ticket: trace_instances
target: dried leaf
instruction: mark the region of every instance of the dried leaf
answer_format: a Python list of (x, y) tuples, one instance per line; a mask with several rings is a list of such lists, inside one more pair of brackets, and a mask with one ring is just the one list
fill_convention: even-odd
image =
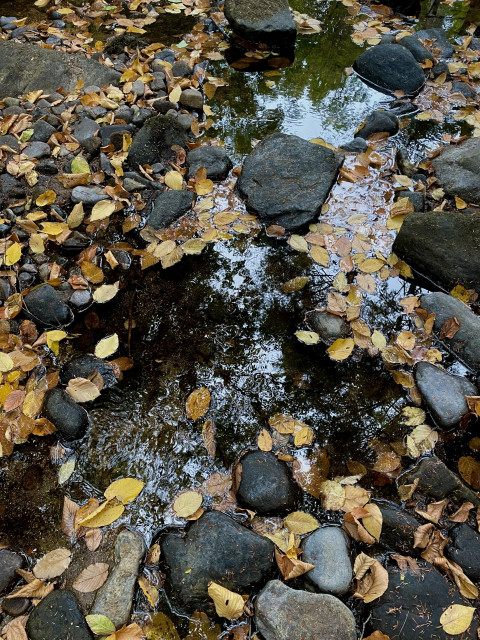
[(357, 581), (356, 590), (353, 597), (361, 598), (366, 604), (382, 596), (388, 588), (388, 573), (384, 567), (376, 560), (361, 552), (357, 557), (354, 564), (354, 573)]
[(466, 631), (470, 627), (475, 611), (475, 607), (469, 607), (457, 604), (452, 604), (442, 614), (440, 618), (440, 623), (442, 626), (444, 632), (453, 635), (458, 635)]
[(126, 624), (120, 629), (113, 634), (107, 637), (105, 640), (142, 640), (144, 637), (143, 631), (139, 625), (135, 623), (132, 623), (127, 626)]
[(116, 333), (100, 340), (97, 344), (95, 348), (95, 356), (99, 358), (106, 358), (110, 356), (118, 350), (119, 346), (119, 341), (118, 334)]
[(382, 532), (383, 517), (381, 511), (377, 505), (372, 503), (364, 505), (364, 509), (370, 513), (370, 516), (364, 517), (362, 519), (362, 523), (365, 528), (378, 542), (380, 540), (381, 530)]
[(109, 565), (105, 563), (93, 563), (84, 569), (75, 580), (72, 585), (74, 589), (82, 593), (87, 593), (92, 592), (100, 588), (104, 584), (107, 579), (109, 570)]
[(461, 507), (453, 514), (446, 519), (450, 521), (462, 523), (468, 519), (470, 510), (474, 508), (474, 505), (470, 502), (466, 502), (461, 505)]
[(208, 594), (214, 602), (217, 615), (229, 619), (239, 619), (243, 613), (244, 603), (242, 596), (229, 590), (214, 582), (209, 582), (208, 587)]
[(293, 579), (308, 572), (316, 566), (302, 561), (295, 558), (291, 558), (281, 553), (275, 547), (275, 555), (276, 561), (284, 579), (287, 580)]
[(178, 517), (185, 518), (193, 515), (201, 506), (204, 497), (199, 493), (194, 491), (187, 491), (178, 496), (173, 505), (173, 508)]
[(33, 572), (36, 578), (41, 579), (51, 579), (60, 576), (70, 564), (71, 560), (71, 551), (65, 548), (58, 548), (48, 553), (39, 560), (33, 569)]
[(285, 519), (284, 525), (291, 533), (300, 535), (308, 533), (317, 529), (321, 524), (312, 516), (306, 513), (299, 511), (290, 513)]
[(66, 388), (66, 392), (75, 400), (80, 403), (92, 401), (100, 395), (98, 388), (93, 382), (84, 378), (71, 378)]
[(209, 456), (214, 460), (216, 453), (216, 446), (215, 435), (216, 431), (213, 422), (210, 420), (206, 420), (202, 428), (202, 435), (203, 443), (206, 449)]
[(473, 457), (469, 456), (464, 456), (459, 459), (458, 467), (460, 474), (465, 481), (476, 490), (480, 490), (480, 462), (476, 461)]

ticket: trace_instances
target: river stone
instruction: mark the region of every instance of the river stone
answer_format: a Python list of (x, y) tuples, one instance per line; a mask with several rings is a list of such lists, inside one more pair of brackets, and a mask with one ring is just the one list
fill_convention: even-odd
[(380, 509), (383, 520), (381, 534), (379, 542), (384, 548), (402, 553), (408, 555), (413, 554), (414, 533), (421, 523), (414, 517), (402, 509), (400, 505), (383, 500), (374, 502)]
[(480, 369), (480, 318), (471, 311), (469, 307), (459, 300), (447, 294), (440, 292), (436, 292), (422, 295), (421, 300), (421, 306), (429, 313), (435, 313), (434, 331), (438, 334), (446, 321), (454, 317), (458, 320), (460, 327), (458, 331), (453, 338), (442, 338), (446, 345), (455, 352), (458, 356), (466, 361), (476, 369)]
[(324, 310), (315, 311), (307, 313), (307, 321), (314, 331), (318, 333), (325, 342), (330, 343), (336, 340), (336, 339), (345, 337), (349, 331), (349, 327), (343, 318)]
[(291, 476), (290, 471), (286, 463), (280, 460), (272, 452), (256, 451), (251, 451), (241, 458), (242, 469), (240, 482), (237, 493), (237, 499), (245, 506), (261, 515), (271, 515), (294, 511), (298, 492), (298, 486)]
[(129, 149), (128, 162), (132, 168), (137, 169), (139, 165), (147, 164), (151, 165), (157, 162), (161, 162), (165, 164), (174, 159), (176, 155), (172, 148), (173, 145), (178, 145), (184, 148), (188, 137), (187, 133), (178, 123), (175, 117), (160, 114), (147, 119), (142, 127), (135, 135)]
[(355, 619), (351, 611), (336, 597), (326, 594), (315, 594), (299, 590), (295, 590), (278, 580), (269, 581), (258, 596), (255, 606), (255, 619), (258, 629), (266, 640), (357, 640)]
[(117, 84), (121, 74), (105, 66), (90, 58), (84, 57), (78, 54), (72, 55), (55, 50), (48, 49), (32, 44), (11, 42), (3, 40), (0, 44), (0, 97), (23, 95), (31, 91), (41, 89), (47, 94), (55, 92), (60, 85), (68, 92), (73, 91), (79, 80), (83, 79), (86, 87), (89, 83), (100, 86), (110, 84)]
[(87, 429), (89, 422), (88, 414), (84, 408), (80, 405), (66, 392), (58, 388), (54, 388), (47, 392), (46, 399), (44, 405), (44, 412), (49, 421), (53, 423), (62, 439), (66, 441), (71, 441), (79, 439), (84, 435)]
[(58, 292), (50, 284), (44, 284), (25, 295), (23, 299), (26, 312), (29, 316), (45, 325), (59, 326), (67, 324), (70, 320), (70, 312), (68, 306), (63, 303), (59, 296)]
[(107, 580), (97, 593), (91, 614), (105, 614), (118, 628), (129, 622), (139, 568), (146, 550), (144, 541), (141, 535), (133, 531), (123, 530), (118, 535), (115, 546), (115, 565)]
[(306, 580), (315, 585), (320, 592), (338, 596), (347, 592), (352, 578), (352, 567), (349, 552), (349, 540), (344, 531), (338, 527), (327, 526), (318, 529), (306, 538), (303, 544), (303, 553), (301, 557), (302, 561), (315, 565), (315, 568), (305, 574)]
[(93, 206), (98, 202), (108, 199), (108, 195), (104, 193), (102, 188), (93, 186), (90, 187), (86, 186), (78, 186), (73, 188), (71, 195), (71, 200), (75, 203), (79, 203), (81, 202), (85, 205)]
[(480, 204), (480, 138), (472, 137), (458, 145), (451, 145), (445, 148), (432, 162), (439, 183), (446, 193), (452, 196), (458, 196), (468, 203)]
[(446, 58), (452, 57), (454, 53), (454, 47), (448, 40), (445, 30), (441, 28), (428, 28), (430, 29), (425, 29), (414, 32), (411, 37), (418, 39), (421, 42), (427, 40), (433, 41), (432, 46), (434, 50), (439, 48), (441, 57)]
[(391, 94), (397, 91), (402, 91), (407, 95), (419, 93), (425, 82), (424, 72), (410, 51), (398, 44), (380, 44), (364, 51), (357, 59), (354, 64), (354, 69), (365, 83), (386, 94)]
[(5, 598), (1, 603), (1, 608), (3, 612), (10, 616), (15, 617), (22, 615), (30, 608), (31, 604), (31, 600), (28, 598), (19, 597), (21, 598)]
[(269, 223), (280, 225), (290, 230), (297, 229), (316, 219), (335, 181), (339, 169), (345, 156), (322, 146), (314, 144), (294, 135), (277, 133), (268, 136), (258, 144), (244, 160), (243, 168), (237, 183), (237, 188), (240, 194), (246, 201), (247, 208)]
[(425, 198), (424, 194), (418, 191), (403, 190), (396, 192), (396, 199), (404, 198), (406, 197), (412, 204), (416, 212), (423, 212), (425, 209)]
[(225, 16), (234, 32), (249, 41), (266, 43), (276, 48), (280, 48), (293, 45), (296, 38), (296, 26), (287, 0), (262, 0), (262, 2), (251, 2), (251, 0), (225, 0), (224, 7)]
[[(409, 568), (401, 569), (395, 565), (388, 567), (389, 582), (386, 592), (378, 599), (372, 603), (372, 617), (370, 623), (372, 630), (378, 630), (390, 638), (395, 638), (403, 640), (452, 640), (452, 635), (445, 633), (439, 621), (443, 611), (453, 604), (471, 606), (471, 601), (464, 600), (452, 583), (436, 569), (431, 565), (422, 561), (418, 561), (419, 571), (416, 573)], [(466, 633), (455, 637), (465, 640), (474, 638), (476, 634), (477, 624), (475, 618)]]
[(399, 129), (399, 121), (396, 115), (382, 110), (376, 110), (367, 116), (367, 117), (361, 128), (356, 132), (355, 137), (366, 139), (371, 135), (377, 133), (386, 133), (389, 135), (395, 135)]
[(101, 359), (91, 355), (82, 355), (74, 358), (61, 368), (60, 379), (63, 384), (67, 385), (70, 379), (80, 377), (85, 378), (89, 378), (92, 374), (99, 373), (103, 379), (104, 387), (111, 387), (115, 385), (117, 381), (112, 368), (108, 363)]
[(92, 636), (83, 615), (73, 594), (64, 590), (55, 590), (49, 594), (34, 608), (27, 621), (26, 630), (30, 640), (92, 640)]
[(185, 214), (191, 209), (193, 198), (192, 192), (184, 190), (170, 190), (162, 193), (153, 201), (152, 209), (147, 219), (147, 224), (155, 229), (160, 229), (169, 227), (172, 223)]
[(198, 169), (202, 167), (206, 168), (207, 179), (216, 180), (223, 180), (227, 176), (233, 165), (225, 150), (215, 146), (201, 146), (190, 151), (187, 155), (186, 163), (189, 168), (189, 176), (193, 177)]
[(15, 582), (16, 578), (19, 577), (15, 570), (23, 567), (25, 562), (23, 557), (19, 554), (7, 549), (0, 549), (0, 595), (6, 593)]
[(29, 143), (29, 145), (21, 152), (26, 156), (31, 159), (37, 159), (51, 155), (51, 150), (49, 146), (46, 142), (33, 141)]
[(198, 110), (202, 110), (203, 106), (203, 96), (201, 92), (192, 88), (187, 88), (182, 91), (179, 101), (181, 104), (192, 109)]
[(244, 593), (250, 592), (252, 588), (271, 574), (274, 566), (274, 546), (271, 541), (246, 528), (222, 512), (212, 511), (206, 513), (191, 525), (185, 538), (177, 534), (168, 534), (161, 542), (162, 555), (167, 567), (167, 589), (177, 606), (190, 612), (199, 609), (205, 609), (211, 602), (207, 592), (208, 582), (213, 581), (235, 592)]
[(430, 51), (423, 45), (417, 37), (411, 35), (405, 37), (400, 40), (400, 44), (409, 50), (412, 54), (417, 62), (424, 63), (428, 60), (434, 63), (434, 57)]
[(469, 411), (465, 396), (478, 396), (478, 390), (470, 381), (459, 376), (451, 375), (443, 369), (426, 361), (421, 361), (417, 366), (415, 372), (416, 383), (429, 409), (433, 414), (440, 427), (446, 429), (456, 426)]
[(474, 582), (480, 582), (480, 534), (467, 524), (463, 523), (456, 527), (449, 533), (452, 543), (447, 547), (446, 554), (449, 558), (461, 566), (467, 576)]
[(399, 476), (398, 481), (398, 485), (413, 484), (418, 477), (417, 492), (440, 500), (447, 497), (459, 503), (467, 501), (472, 502), (475, 506), (480, 505), (480, 499), (467, 485), (436, 456), (421, 459), (415, 467)]

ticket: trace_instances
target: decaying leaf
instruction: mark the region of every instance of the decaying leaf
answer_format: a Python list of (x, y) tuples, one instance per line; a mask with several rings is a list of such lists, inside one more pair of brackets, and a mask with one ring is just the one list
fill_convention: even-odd
[(149, 603), (153, 607), (155, 607), (157, 603), (159, 598), (159, 594), (157, 588), (148, 580), (146, 576), (142, 575), (138, 578), (139, 587), (140, 586)]
[(466, 522), (469, 516), (470, 510), (474, 508), (474, 505), (470, 502), (464, 502), (461, 506), (456, 512), (446, 519), (453, 522), (457, 522), (461, 523)]
[(285, 580), (290, 580), (306, 573), (316, 566), (294, 558), (290, 558), (275, 549), (275, 556), (277, 564)]
[(202, 428), (202, 435), (203, 443), (206, 449), (209, 456), (214, 459), (216, 455), (216, 446), (215, 435), (216, 433), (215, 426), (211, 420), (206, 420)]
[(194, 390), (188, 397), (186, 403), (186, 414), (189, 419), (196, 420), (205, 415), (209, 409), (211, 397), (209, 390), (204, 387)]
[(436, 524), (438, 523), (443, 514), (443, 510), (448, 503), (448, 499), (443, 499), (445, 500), (429, 503), (426, 510), (415, 509), (416, 513), (420, 515), (425, 519)]
[(407, 451), (409, 456), (416, 458), (428, 451), (434, 449), (439, 437), (438, 432), (437, 432), (427, 425), (423, 424), (418, 426), (407, 436), (406, 441)]
[(439, 568), (445, 571), (452, 581), (453, 580), (459, 589), (460, 593), (465, 597), (469, 599), (477, 599), (479, 594), (478, 588), (473, 583), (464, 573), (462, 568), (456, 563), (444, 557), (434, 559), (434, 565)]
[(475, 612), (475, 608), (457, 604), (452, 604), (442, 614), (440, 618), (440, 623), (445, 633), (453, 635), (458, 635), (466, 631), (470, 626)]
[(229, 619), (239, 619), (243, 613), (244, 607), (244, 601), (242, 596), (229, 590), (214, 582), (209, 582), (208, 587), (208, 593), (214, 602), (217, 615)]
[(370, 557), (361, 552), (357, 557), (354, 564), (354, 572), (356, 580), (356, 591), (353, 596), (362, 599), (365, 603), (369, 603), (383, 595), (388, 587), (388, 571), (375, 559)]
[(70, 564), (71, 560), (71, 551), (65, 548), (58, 548), (48, 553), (39, 560), (33, 569), (33, 572), (36, 578), (41, 579), (51, 579), (60, 576)]
[(199, 493), (194, 491), (187, 491), (179, 495), (173, 504), (173, 508), (178, 517), (186, 518), (196, 513), (201, 506), (204, 497)]
[(92, 401), (100, 395), (98, 388), (93, 382), (84, 378), (71, 378), (66, 388), (66, 392), (75, 400), (80, 403)]
[(88, 593), (99, 589), (107, 579), (109, 570), (109, 565), (105, 563), (93, 563), (84, 569), (75, 580), (72, 585), (74, 589), (82, 593)]
[(471, 486), (476, 490), (480, 490), (480, 463), (471, 456), (464, 456), (459, 459), (458, 465), (458, 469), (463, 479)]

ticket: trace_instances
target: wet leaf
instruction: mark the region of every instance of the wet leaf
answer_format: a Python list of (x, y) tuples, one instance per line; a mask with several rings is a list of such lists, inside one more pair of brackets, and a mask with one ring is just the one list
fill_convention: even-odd
[(9, 246), (5, 253), (5, 265), (10, 266), (18, 262), (22, 254), (22, 248), (20, 244), (15, 242)]
[(346, 339), (339, 338), (329, 347), (327, 351), (331, 359), (340, 361), (345, 359), (349, 357), (353, 351), (355, 344), (353, 338), (344, 338)]
[(217, 615), (229, 619), (239, 619), (243, 613), (244, 603), (242, 596), (229, 590), (214, 582), (209, 582), (208, 587), (208, 594), (214, 602)]
[(93, 382), (84, 378), (71, 378), (66, 388), (66, 392), (75, 400), (80, 403), (92, 401), (100, 395), (98, 388)]
[(292, 533), (301, 535), (316, 530), (321, 524), (312, 516), (306, 513), (299, 511), (290, 513), (285, 519), (284, 526)]
[[(344, 489), (345, 500), (341, 508), (345, 512), (351, 511), (357, 507), (362, 507), (367, 504), (370, 498), (370, 494), (366, 490), (361, 487), (355, 486), (345, 486)], [(355, 478), (355, 481), (358, 481), (358, 478)]]
[(71, 560), (71, 551), (65, 548), (58, 548), (48, 553), (40, 559), (34, 567), (33, 572), (36, 578), (41, 579), (51, 579), (60, 576), (67, 568), (70, 564)]
[(325, 267), (329, 266), (330, 259), (330, 255), (326, 249), (318, 245), (314, 245), (309, 249), (309, 253), (311, 257), (316, 263), (321, 265)]
[(125, 508), (118, 500), (114, 499), (113, 500), (109, 500), (99, 505), (95, 510), (78, 520), (78, 525), (90, 528), (96, 528), (108, 525), (115, 521), (122, 515)]
[(478, 598), (479, 593), (478, 589), (464, 573), (462, 568), (454, 562), (443, 557), (434, 560), (434, 565), (439, 568), (443, 569), (447, 574), (455, 583), (459, 589), (460, 593), (465, 597), (470, 599), (474, 599)]
[(135, 623), (128, 624), (130, 625), (125, 625), (120, 629), (113, 634), (107, 637), (105, 640), (143, 640), (144, 636), (143, 632), (139, 625)]
[(115, 203), (111, 200), (101, 200), (94, 205), (91, 212), (90, 221), (95, 221), (102, 220), (109, 217), (114, 213), (115, 209)]
[(196, 420), (205, 415), (209, 411), (211, 396), (209, 390), (202, 386), (201, 388), (194, 390), (188, 397), (186, 401), (186, 414), (189, 419)]
[(374, 273), (380, 270), (385, 264), (385, 262), (376, 258), (367, 258), (357, 265), (359, 270), (365, 273), (369, 274)]
[(155, 607), (157, 603), (159, 598), (159, 594), (156, 588), (145, 576), (141, 575), (138, 579), (139, 585), (147, 599), (151, 607)]
[(362, 523), (365, 528), (378, 542), (380, 539), (382, 528), (383, 521), (383, 517), (381, 511), (377, 505), (372, 503), (364, 505), (364, 509), (369, 512), (370, 515), (362, 518)]
[(315, 568), (315, 565), (310, 564), (294, 558), (289, 558), (288, 556), (281, 553), (275, 548), (275, 555), (276, 561), (284, 579), (287, 580), (293, 579), (302, 575)]
[(6, 372), (10, 371), (13, 367), (14, 363), (10, 356), (4, 353), (0, 352), (0, 372)]
[(301, 252), (308, 252), (308, 245), (305, 239), (301, 236), (294, 234), (288, 239), (288, 244), (295, 250)]
[(427, 425), (419, 425), (407, 436), (406, 440), (407, 452), (410, 457), (416, 458), (428, 451), (434, 449), (439, 437), (438, 432), (437, 432)]
[(408, 426), (417, 426), (422, 424), (425, 420), (426, 416), (425, 412), (421, 409), (417, 407), (413, 407), (407, 406), (402, 409), (402, 416), (407, 419), (403, 422)]
[(461, 506), (456, 512), (446, 519), (453, 522), (457, 522), (461, 523), (466, 522), (469, 516), (470, 510), (474, 508), (473, 503), (469, 502), (464, 502)]
[(443, 323), (440, 329), (439, 334), (439, 338), (442, 340), (446, 338), (451, 339), (456, 335), (460, 328), (460, 324), (456, 317), (451, 317)]
[(205, 247), (206, 243), (203, 239), (199, 238), (193, 238), (188, 240), (182, 245), (182, 249), (185, 254), (190, 255), (196, 255), (201, 253)]
[(377, 630), (374, 633), (363, 639), (366, 640), (391, 640), (390, 637)]
[(376, 560), (361, 552), (357, 557), (354, 564), (354, 572), (357, 583), (354, 597), (361, 598), (366, 604), (382, 596), (388, 588), (388, 573), (384, 567)]
[[(180, 637), (172, 620), (166, 616), (166, 615), (159, 611), (152, 615), (152, 623), (147, 625), (144, 629), (147, 639), (148, 640), (180, 640)], [(202, 640), (204, 639), (199, 637), (198, 640)]]
[(273, 441), (271, 436), (267, 430), (263, 429), (258, 437), (257, 445), (260, 450), (265, 451), (271, 451), (273, 446)]
[(107, 337), (100, 340), (97, 344), (95, 348), (95, 356), (103, 359), (108, 357), (115, 353), (119, 347), (119, 341), (118, 334), (115, 333)]
[(420, 515), (425, 519), (436, 524), (438, 524), (440, 518), (442, 517), (444, 508), (448, 503), (448, 498), (440, 501), (430, 503), (427, 507), (426, 512), (425, 510), (415, 509), (415, 512)]
[(87, 623), (92, 632), (96, 635), (104, 636), (115, 632), (115, 626), (113, 622), (106, 616), (101, 614), (92, 614), (85, 617)]
[(339, 510), (343, 507), (345, 500), (345, 488), (339, 483), (334, 481), (326, 480), (320, 486), (320, 493), (322, 501), (322, 507), (329, 510)]
[(59, 485), (61, 485), (68, 481), (74, 471), (76, 462), (76, 458), (72, 456), (68, 461), (61, 465), (58, 474), (58, 479)]
[(145, 486), (145, 483), (134, 478), (122, 478), (111, 483), (104, 492), (104, 496), (109, 500), (115, 498), (123, 504), (126, 505), (136, 499)]
[(72, 229), (76, 228), (81, 225), (84, 219), (84, 215), (83, 202), (75, 204), (72, 210), (67, 219), (68, 227)]
[(475, 608), (457, 604), (452, 604), (442, 614), (440, 618), (440, 623), (445, 633), (452, 635), (458, 635), (466, 631), (470, 626), (475, 612)]
[(212, 180), (208, 179), (203, 179), (196, 183), (195, 188), (197, 195), (203, 196), (212, 193), (214, 185)]
[(469, 456), (464, 456), (459, 459), (458, 465), (458, 469), (460, 474), (465, 481), (476, 490), (480, 490), (480, 462), (476, 461), (473, 457)]
[(173, 508), (177, 516), (182, 518), (186, 518), (193, 515), (202, 506), (203, 497), (200, 493), (193, 491), (188, 491), (178, 496), (173, 505)]
[(111, 300), (115, 297), (118, 292), (119, 288), (119, 284), (117, 281), (115, 284), (109, 285), (102, 285), (95, 290), (93, 296), (94, 300), (99, 303), (103, 303), (107, 302)]
[(211, 420), (206, 420), (202, 428), (202, 436), (203, 442), (209, 456), (214, 459), (216, 454), (215, 427)]
[(306, 344), (316, 344), (319, 342), (320, 338), (319, 334), (315, 332), (311, 331), (299, 331), (295, 333), (297, 339)]
[(169, 171), (165, 177), (165, 183), (170, 189), (175, 190), (182, 190), (183, 186), (183, 176), (177, 171)]
[(284, 283), (280, 288), (286, 293), (290, 293), (298, 291), (304, 288), (307, 283), (310, 279), (309, 275), (304, 277), (297, 277), (290, 280)]
[[(100, 588), (104, 584), (107, 579), (109, 570), (109, 565), (105, 563), (93, 563), (84, 569), (75, 580), (72, 585), (74, 589), (82, 593), (90, 593)], [(105, 632), (110, 634), (110, 631)]]

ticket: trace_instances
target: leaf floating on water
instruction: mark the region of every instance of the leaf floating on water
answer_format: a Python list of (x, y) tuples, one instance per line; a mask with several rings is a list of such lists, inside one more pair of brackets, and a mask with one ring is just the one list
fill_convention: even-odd
[[(93, 563), (84, 569), (75, 580), (72, 585), (74, 589), (82, 593), (89, 593), (97, 590), (104, 584), (107, 579), (109, 570), (109, 565), (106, 563)], [(107, 631), (106, 633), (111, 633), (111, 631)]]
[(294, 234), (289, 238), (288, 243), (294, 250), (301, 252), (308, 252), (308, 245), (305, 239), (301, 236)]
[(110, 356), (117, 351), (119, 345), (119, 341), (118, 334), (115, 333), (103, 339), (98, 342), (95, 348), (95, 356), (102, 359), (106, 358)]
[(328, 268), (330, 261), (330, 255), (326, 249), (322, 247), (317, 245), (313, 245), (309, 251), (310, 256), (316, 263), (321, 265)]
[(204, 497), (199, 493), (194, 491), (188, 491), (178, 496), (173, 505), (173, 508), (178, 517), (185, 518), (194, 515), (201, 506)]
[(309, 275), (302, 277), (297, 277), (290, 280), (281, 285), (281, 289), (286, 293), (290, 293), (298, 291), (304, 288), (307, 283), (310, 279)]
[(78, 520), (78, 525), (90, 528), (96, 528), (108, 525), (115, 521), (122, 515), (125, 508), (117, 499), (112, 499), (100, 504), (93, 512), (89, 513), (83, 518)]
[(71, 476), (75, 468), (76, 458), (72, 457), (60, 467), (58, 474), (58, 481), (60, 485), (65, 484)]
[(346, 495), (345, 492), (345, 488), (339, 483), (334, 481), (326, 480), (320, 485), (320, 493), (322, 500), (322, 507), (328, 510), (340, 510), (344, 504)]
[(115, 626), (113, 622), (106, 616), (101, 614), (92, 614), (85, 617), (87, 623), (92, 632), (96, 635), (104, 636), (115, 632)]
[(194, 390), (188, 397), (186, 403), (186, 414), (189, 419), (196, 420), (205, 415), (209, 409), (211, 397), (209, 390), (204, 387)]
[[(151, 615), (152, 622), (145, 627), (144, 628), (144, 633), (148, 638), (153, 640), (157, 639), (162, 640), (180, 640), (180, 637), (172, 620), (163, 613), (159, 611)], [(197, 640), (202, 640), (204, 639), (199, 636)]]
[(87, 379), (78, 377), (80, 378), (71, 378), (66, 388), (66, 392), (75, 400), (80, 403), (88, 402), (97, 398), (100, 394), (98, 388), (94, 383)]
[(145, 576), (141, 575), (138, 579), (139, 585), (147, 599), (151, 607), (155, 607), (157, 603), (159, 598), (159, 594), (156, 588)]
[(329, 347), (327, 351), (331, 359), (340, 361), (344, 360), (350, 356), (353, 351), (355, 344), (353, 338), (344, 338), (346, 339), (339, 338)]
[(457, 604), (452, 604), (442, 614), (440, 618), (440, 623), (445, 633), (453, 635), (458, 635), (466, 631), (470, 626), (475, 612), (475, 608)]
[(357, 582), (356, 591), (353, 596), (362, 599), (366, 604), (382, 596), (388, 588), (388, 583), (389, 579), (387, 570), (375, 559), (370, 557), (361, 552), (357, 557), (354, 564), (354, 572)]
[(102, 285), (96, 289), (93, 295), (94, 300), (99, 303), (103, 303), (107, 302), (111, 300), (115, 297), (118, 292), (119, 288), (119, 281), (114, 284), (110, 285)]
[(290, 513), (285, 519), (284, 526), (292, 533), (302, 535), (313, 531), (319, 528), (320, 524), (314, 517), (304, 512), (298, 511)]
[(320, 338), (319, 334), (315, 332), (311, 331), (299, 331), (295, 333), (297, 339), (306, 344), (316, 344), (319, 342)]
[(243, 613), (244, 607), (244, 601), (242, 596), (229, 590), (214, 582), (209, 582), (208, 587), (208, 594), (214, 602), (217, 615), (229, 619), (239, 619)]
[(116, 498), (124, 505), (128, 504), (136, 499), (145, 486), (145, 483), (134, 478), (122, 478), (111, 483), (104, 492), (104, 495), (108, 500)]
[(58, 548), (48, 553), (39, 560), (33, 569), (33, 573), (37, 579), (51, 579), (59, 576), (69, 567), (71, 560), (71, 551), (65, 548)]
[(215, 430), (215, 426), (211, 420), (206, 420), (202, 428), (202, 436), (203, 442), (209, 456), (214, 460), (216, 453)]
[(427, 425), (419, 425), (407, 436), (406, 440), (407, 452), (410, 457), (416, 458), (426, 452), (434, 449), (439, 437), (438, 432), (437, 432)]
[(422, 424), (425, 420), (426, 416), (425, 412), (421, 409), (417, 407), (413, 407), (407, 406), (402, 409), (402, 416), (408, 419), (403, 422), (408, 426), (417, 426)]
[(206, 243), (203, 239), (199, 238), (193, 238), (188, 240), (182, 245), (182, 249), (185, 254), (190, 255), (197, 255), (201, 253), (205, 247)]

